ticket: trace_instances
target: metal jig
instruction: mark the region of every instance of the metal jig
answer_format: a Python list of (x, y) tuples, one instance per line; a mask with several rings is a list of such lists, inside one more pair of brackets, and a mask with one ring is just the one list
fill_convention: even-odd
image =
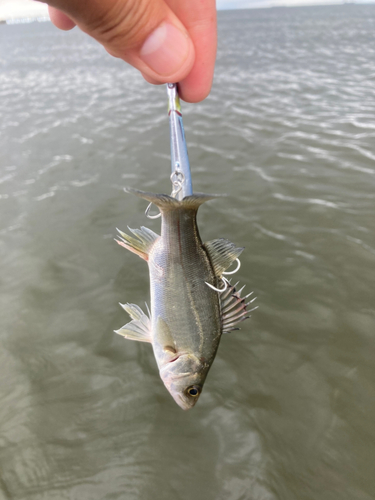
[[(177, 85), (176, 83), (167, 83), (168, 105), (168, 112), (170, 128), (171, 162), (171, 168), (172, 172), (170, 178), (172, 185), (172, 189), (171, 196), (180, 201), (185, 197), (193, 194), (190, 166), (188, 156), (181, 111)], [(150, 214), (152, 203), (146, 207), (145, 215), (151, 219), (156, 219), (160, 217), (161, 213), (154, 215)]]
[[(176, 199), (180, 201), (185, 197), (193, 194), (192, 181), (184, 130), (181, 109), (178, 92), (178, 88), (176, 83), (167, 83), (168, 105), (168, 112), (170, 128), (171, 160), (171, 169), (172, 173), (171, 178), (173, 189), (172, 194)], [(174, 183), (178, 181), (178, 186)]]

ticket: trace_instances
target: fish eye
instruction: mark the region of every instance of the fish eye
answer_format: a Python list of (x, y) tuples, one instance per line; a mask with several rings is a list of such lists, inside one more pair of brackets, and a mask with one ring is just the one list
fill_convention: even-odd
[(201, 388), (198, 386), (195, 385), (191, 386), (187, 389), (187, 393), (191, 396), (194, 397), (198, 397), (201, 391)]

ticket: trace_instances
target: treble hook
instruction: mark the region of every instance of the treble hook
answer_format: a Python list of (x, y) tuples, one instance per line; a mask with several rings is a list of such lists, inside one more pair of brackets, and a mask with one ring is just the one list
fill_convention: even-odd
[(152, 215), (149, 213), (152, 205), (154, 203), (150, 202), (145, 211), (145, 215), (150, 219), (156, 219), (160, 217), (161, 217), (161, 213), (159, 212), (160, 213), (156, 215)]
[(227, 289), (229, 282), (226, 278), (222, 278), (223, 281), (225, 286), (224, 287), (223, 289), (219, 289), (210, 284), (206, 282), (204, 283), (208, 286), (215, 291), (219, 293), (222, 293)]
[[(170, 178), (173, 187), (171, 195), (175, 199), (177, 195), (181, 190), (182, 188), (182, 184), (184, 180), (184, 176), (183, 172), (179, 171), (177, 169), (171, 174)], [(150, 213), (151, 207), (153, 203), (151, 201), (147, 207), (145, 211), (145, 215), (149, 218), (152, 219), (156, 219), (162, 216), (160, 212), (156, 215), (151, 215)], [(176, 169), (178, 165), (177, 163), (176, 167)]]
[(240, 269), (241, 265), (240, 259), (236, 258), (237, 263), (237, 267), (234, 271), (228, 272), (222, 272), (223, 275), (230, 275), (234, 274)]
[(174, 198), (176, 198), (178, 193), (182, 190), (182, 186), (185, 178), (184, 173), (178, 170), (179, 165), (177, 161), (176, 166), (176, 170), (171, 174), (170, 178), (173, 187), (171, 195)]

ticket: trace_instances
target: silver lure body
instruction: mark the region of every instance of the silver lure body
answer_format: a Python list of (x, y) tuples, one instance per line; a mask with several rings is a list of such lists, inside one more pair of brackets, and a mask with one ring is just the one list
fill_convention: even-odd
[(200, 204), (217, 196), (196, 194), (179, 201), (166, 195), (157, 195), (130, 190), (135, 194), (157, 205), (162, 213), (161, 237), (144, 227), (138, 230), (131, 230), (137, 239), (120, 232), (120, 239), (118, 243), (146, 260), (149, 267), (151, 298), (151, 318), (148, 318), (139, 307), (129, 304), (123, 306), (134, 320), (116, 332), (127, 338), (151, 343), (162, 380), (177, 403), (185, 410), (194, 406), (200, 394), (208, 372), (214, 360), (223, 331), (230, 331), (236, 322), (247, 318), (245, 299), (241, 299), (240, 295), (232, 285), (222, 297), (207, 285), (208, 283), (216, 287), (222, 282), (222, 274), (236, 259), (242, 251), (227, 240), (221, 239), (203, 244), (200, 237), (196, 221), (197, 210)]

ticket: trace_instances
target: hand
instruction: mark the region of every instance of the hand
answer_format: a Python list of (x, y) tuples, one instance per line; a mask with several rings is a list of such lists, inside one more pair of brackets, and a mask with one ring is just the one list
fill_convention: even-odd
[(111, 55), (122, 59), (138, 69), (147, 81), (154, 84), (173, 82), (179, 82), (180, 97), (187, 102), (199, 102), (209, 95), (212, 83), (216, 53), (216, 11), (215, 0), (45, 0), (49, 5), (49, 11), (52, 23), (57, 27), (64, 30), (72, 29), (75, 25), (100, 42)]

